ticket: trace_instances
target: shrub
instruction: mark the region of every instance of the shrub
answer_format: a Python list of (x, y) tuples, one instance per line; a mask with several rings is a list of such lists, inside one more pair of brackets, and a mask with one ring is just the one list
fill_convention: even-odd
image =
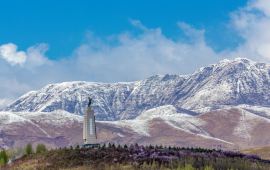
[(38, 144), (36, 147), (36, 153), (43, 153), (47, 151), (47, 149), (45, 145), (43, 144)]
[(33, 152), (32, 144), (30, 143), (26, 145), (25, 150), (26, 155), (31, 155)]
[(0, 165), (6, 165), (8, 161), (8, 157), (6, 151), (4, 150), (3, 149), (0, 153)]

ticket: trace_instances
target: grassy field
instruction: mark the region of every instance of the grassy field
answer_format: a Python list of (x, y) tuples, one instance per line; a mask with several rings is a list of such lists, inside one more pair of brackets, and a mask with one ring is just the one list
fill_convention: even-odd
[(246, 154), (251, 154), (260, 156), (262, 159), (266, 159), (270, 160), (270, 146), (268, 146), (264, 147), (257, 148), (247, 149), (240, 152), (242, 152)]
[(40, 153), (31, 154), (22, 158), (17, 160), (12, 164), (1, 168), (6, 169), (19, 170), (52, 169), (75, 170), (87, 170), (91, 169), (104, 170), (168, 170), (212, 170), (216, 169), (223, 170), (270, 170), (270, 161), (263, 160), (256, 156), (243, 154), (234, 152), (229, 152), (197, 148), (183, 148), (155, 146), (140, 146), (136, 145), (126, 146), (121, 146), (109, 145), (107, 146), (102, 146), (98, 148), (64, 148), (52, 150)]

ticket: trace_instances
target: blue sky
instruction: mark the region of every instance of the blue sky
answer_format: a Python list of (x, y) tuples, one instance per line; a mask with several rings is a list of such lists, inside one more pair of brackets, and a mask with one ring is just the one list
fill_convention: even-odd
[(215, 63), (223, 59), (233, 59), (237, 57), (242, 57), (261, 62), (270, 62), (270, 9), (269, 0), (177, 0), (163, 1), (151, 0), (145, 1), (141, 0), (131, 1), (100, 1), (72, 0), (59, 1), (53, 0), (29, 0), (25, 1), (19, 0), (1, 1), (0, 10), (0, 107), (10, 102), (26, 92), (38, 89), (48, 84), (66, 81), (88, 81), (111, 82), (140, 80), (156, 74), (190, 74), (200, 67)]
[(229, 36), (216, 36), (216, 34), (221, 35), (224, 31), (230, 32), (225, 28), (226, 24), (229, 19), (229, 13), (246, 4), (246, 0), (206, 0), (202, 1), (194, 0), (179, 0), (161, 1), (151, 0), (145, 1), (141, 0), (125, 1), (107, 1), (101, 0), (97, 1), (77, 0), (56, 1), (54, 0), (39, 0), (41, 1), (31, 0), (26, 1), (18, 0), (2, 1), (0, 8), (1, 13), (0, 18), (1, 22), (0, 33), (0, 44), (12, 42), (18, 45), (19, 49), (25, 49), (34, 44), (39, 43), (48, 43), (50, 48), (47, 53), (47, 56), (54, 59), (69, 56), (75, 48), (81, 44), (85, 39), (85, 34), (90, 31), (99, 37), (104, 37), (115, 34), (118, 34), (124, 31), (132, 31), (136, 32), (129, 22), (130, 18), (139, 20), (148, 27), (153, 28), (160, 27), (165, 35), (171, 38), (175, 38), (181, 36), (181, 32), (177, 27), (176, 23), (182, 21), (199, 28), (203, 28), (207, 30), (206, 35), (209, 44), (213, 44), (216, 49), (220, 49), (224, 46), (232, 47), (238, 41), (237, 37)]

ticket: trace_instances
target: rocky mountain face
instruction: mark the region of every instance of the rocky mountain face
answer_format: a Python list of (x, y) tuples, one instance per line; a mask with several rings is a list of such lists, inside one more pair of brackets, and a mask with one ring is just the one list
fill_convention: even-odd
[(172, 105), (179, 111), (192, 115), (196, 115), (204, 112), (226, 107), (227, 106), (235, 106), (243, 104), (262, 106), (270, 106), (270, 65), (263, 63), (258, 63), (245, 59), (239, 59), (232, 60), (224, 60), (218, 63), (202, 68), (190, 75), (156, 75), (144, 80), (126, 83), (113, 83), (109, 84), (103, 83), (75, 82), (68, 82), (56, 84), (51, 84), (37, 91), (33, 91), (26, 94), (4, 109), (5, 111), (18, 112), (51, 112), (57, 110), (64, 110), (71, 113), (82, 115), (86, 106), (88, 97), (92, 97), (94, 101), (93, 107), (97, 115), (97, 120), (114, 120), (133, 119), (140, 115), (145, 110), (165, 105)]

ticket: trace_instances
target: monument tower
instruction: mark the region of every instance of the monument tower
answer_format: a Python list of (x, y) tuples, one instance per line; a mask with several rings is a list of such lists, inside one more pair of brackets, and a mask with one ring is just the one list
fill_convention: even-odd
[(94, 112), (91, 107), (92, 100), (93, 99), (89, 98), (88, 106), (86, 110), (84, 115), (83, 130), (83, 135), (84, 147), (95, 147), (99, 145), (97, 141), (96, 125), (95, 121), (95, 117)]

